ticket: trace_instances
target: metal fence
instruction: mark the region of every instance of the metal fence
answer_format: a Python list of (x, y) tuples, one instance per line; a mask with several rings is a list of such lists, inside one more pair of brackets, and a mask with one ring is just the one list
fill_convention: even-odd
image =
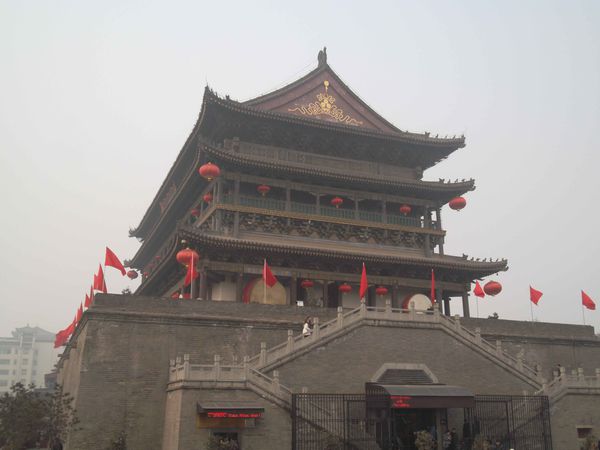
[[(376, 409), (371, 397), (368, 404), (366, 394), (293, 394), (291, 411), (292, 421), (292, 450), (394, 450), (398, 448), (393, 443), (398, 441), (394, 437), (391, 409), (385, 407), (386, 402), (377, 402), (383, 407)], [(532, 450), (552, 450), (552, 446), (548, 399), (544, 396), (486, 396), (476, 396), (475, 408), (464, 410), (465, 424), (460, 448), (466, 450), (472, 449), (476, 440), (488, 440), (492, 449), (497, 440), (506, 448), (512, 448)]]

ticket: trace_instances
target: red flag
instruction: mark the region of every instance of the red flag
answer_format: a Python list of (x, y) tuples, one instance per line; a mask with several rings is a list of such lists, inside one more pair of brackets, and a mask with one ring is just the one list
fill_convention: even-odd
[(535, 289), (530, 286), (530, 300), (536, 305), (538, 305), (538, 301), (539, 301), (543, 294), (541, 291)]
[(107, 293), (107, 290), (103, 272), (102, 267), (99, 263), (99, 267), (98, 272), (94, 277), (94, 281), (93, 288), (94, 290), (98, 290), (104, 293)]
[(198, 278), (199, 274), (197, 270), (196, 269), (196, 262), (194, 258), (194, 255), (192, 254), (191, 262), (188, 266), (186, 276), (184, 282), (184, 286), (187, 286), (191, 284), (192, 280)]
[(79, 323), (82, 317), (83, 313), (83, 307), (81, 303), (80, 302), (80, 306), (78, 310), (77, 309), (76, 319), (76, 323)]
[(482, 288), (478, 281), (476, 281), (476, 283), (475, 287), (473, 291), (474, 295), (478, 297), (483, 298), (485, 297), (485, 293)]
[(595, 302), (582, 290), (581, 292), (582, 294), (582, 303), (587, 309), (591, 310), (595, 310), (596, 308)]
[(434, 271), (432, 268), (431, 273), (431, 280), (430, 297), (432, 304), (434, 304), (436, 300), (435, 297), (435, 280)]
[(89, 308), (91, 304), (91, 300), (88, 294), (85, 295), (84, 307), (87, 309)]
[(368, 285), (366, 269), (364, 262), (363, 261), (361, 279), (359, 291), (359, 297), (363, 302), (368, 289)]
[(93, 287), (90, 287), (90, 292), (89, 296), (90, 302), (90, 307), (94, 301), (94, 296)]
[(68, 338), (68, 334), (67, 336), (66, 333), (68, 329), (68, 326), (66, 329), (59, 331), (56, 335), (54, 343), (54, 348), (57, 348), (63, 346)]
[(270, 287), (273, 287), (278, 281), (271, 271), (271, 270), (267, 263), (266, 259), (264, 260), (263, 273), (263, 279), (266, 285)]
[(113, 251), (107, 247), (106, 246), (105, 265), (106, 266), (108, 266), (113, 267), (121, 271), (122, 275), (125, 276), (126, 274), (125, 268), (119, 259)]

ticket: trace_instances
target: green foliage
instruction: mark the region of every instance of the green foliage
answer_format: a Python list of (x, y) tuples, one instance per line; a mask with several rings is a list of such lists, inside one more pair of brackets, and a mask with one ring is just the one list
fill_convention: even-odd
[(433, 450), (435, 443), (433, 438), (431, 434), (426, 431), (422, 430), (415, 433), (416, 438), (415, 441), (415, 445), (418, 450)]
[(71, 405), (73, 397), (63, 393), (61, 385), (57, 385), (52, 395), (43, 395), (36, 391), (33, 384), (26, 387), (19, 382), (11, 387), (10, 392), (4, 394), (0, 399), (0, 445), (6, 450), (19, 450), (33, 447), (38, 443), (47, 443), (51, 445), (56, 439), (63, 439), (65, 434), (77, 424), (75, 412)]
[(477, 435), (474, 440), (472, 448), (474, 450), (489, 450), (491, 449), (491, 445), (489, 441), (483, 436), (481, 435)]
[(592, 435), (588, 435), (585, 440), (582, 444), (581, 446), (581, 450), (598, 450), (598, 439), (596, 436)]

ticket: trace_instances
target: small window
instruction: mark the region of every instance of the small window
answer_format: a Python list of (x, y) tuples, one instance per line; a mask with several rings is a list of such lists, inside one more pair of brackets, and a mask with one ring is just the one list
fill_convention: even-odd
[(21, 375), (26, 375), (27, 373), (27, 369), (22, 369), (21, 371)]
[(585, 439), (589, 436), (592, 435), (593, 429), (592, 427), (588, 427), (584, 426), (582, 427), (578, 426), (577, 429), (577, 434), (579, 439)]
[[(216, 438), (219, 443), (224, 448), (239, 449), (239, 438), (237, 432), (213, 432), (213, 437)], [(229, 447), (226, 446), (229, 445)]]

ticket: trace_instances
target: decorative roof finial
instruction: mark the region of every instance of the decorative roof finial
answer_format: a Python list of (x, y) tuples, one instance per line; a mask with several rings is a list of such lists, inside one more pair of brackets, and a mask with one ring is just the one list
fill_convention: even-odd
[(321, 49), (318, 54), (318, 67), (320, 67), (327, 64), (327, 58), (326, 47), (324, 47), (322, 51)]

